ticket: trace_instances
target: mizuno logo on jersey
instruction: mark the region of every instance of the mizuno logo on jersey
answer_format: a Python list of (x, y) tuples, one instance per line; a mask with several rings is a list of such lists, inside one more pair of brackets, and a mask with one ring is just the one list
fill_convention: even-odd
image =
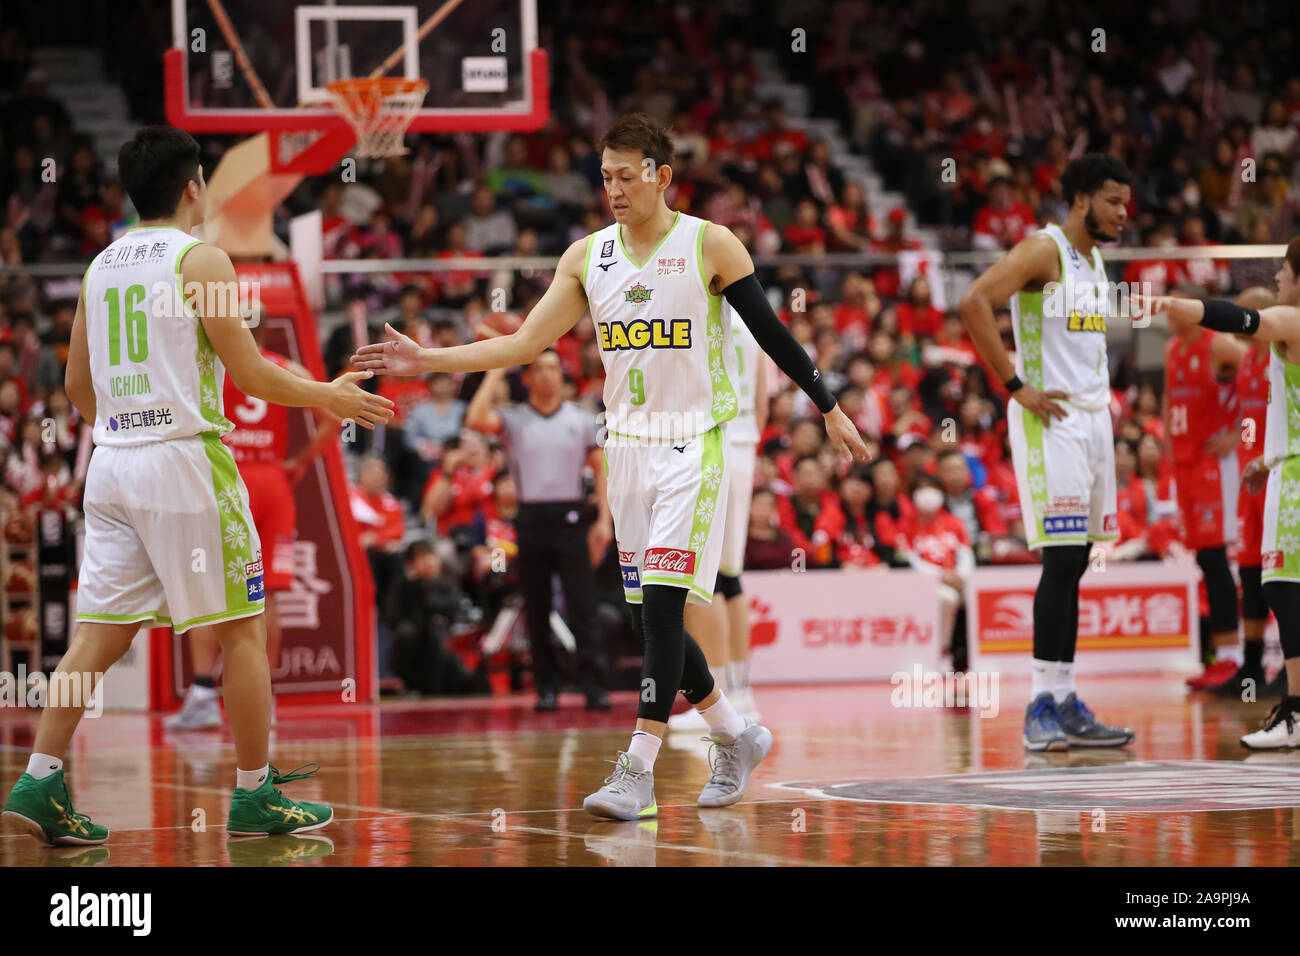
[(603, 350), (612, 351), (632, 349), (659, 348), (689, 349), (691, 345), (691, 319), (641, 319), (625, 323), (602, 323), (598, 325), (601, 346)]
[(635, 304), (642, 304), (650, 301), (654, 289), (650, 289), (639, 283), (625, 291), (625, 300), (630, 303)]
[(1105, 333), (1107, 329), (1106, 316), (1095, 313), (1083, 313), (1076, 310), (1071, 312), (1067, 319), (1067, 330), (1073, 332), (1100, 332)]
[(605, 271), (617, 264), (617, 260), (607, 263), (597, 263), (598, 267)]

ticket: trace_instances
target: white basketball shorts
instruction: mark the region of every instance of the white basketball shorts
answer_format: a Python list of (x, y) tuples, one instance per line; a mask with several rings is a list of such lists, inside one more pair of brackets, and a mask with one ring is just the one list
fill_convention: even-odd
[(604, 447), (607, 495), (614, 526), (625, 595), (628, 603), (641, 604), (643, 586), (652, 583), (686, 588), (689, 603), (711, 605), (723, 544), (722, 525), (725, 519), (729, 489), (730, 447), (722, 425), (676, 445), (661, 443), (635, 444), (621, 436)]
[(260, 540), (250, 514), (248, 495), (230, 452), (214, 435), (127, 446), (97, 446), (88, 468), (84, 497), (85, 527), (84, 554), (78, 582), (77, 617), (79, 621), (122, 623), (156, 621), (183, 633), (190, 628), (255, 615), (264, 609), (264, 590)]

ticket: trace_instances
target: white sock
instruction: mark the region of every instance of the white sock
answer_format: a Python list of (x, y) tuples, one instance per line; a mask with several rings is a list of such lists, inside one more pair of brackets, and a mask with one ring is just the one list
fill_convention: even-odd
[(214, 699), (217, 695), (216, 687), (211, 688), (195, 684), (191, 684), (188, 690), (188, 695), (199, 699)]
[(742, 733), (747, 725), (745, 720), (734, 708), (723, 692), (714, 704), (707, 708), (699, 711), (708, 724), (710, 730), (724, 732), (734, 737)]
[(1075, 662), (1058, 662), (1057, 667), (1057, 677), (1053, 691), (1056, 703), (1061, 704), (1075, 690), (1073, 670)]
[(30, 757), (26, 772), (36, 780), (40, 780), (52, 775), (63, 768), (64, 764), (63, 760), (48, 754), (34, 752)]
[(710, 667), (709, 671), (717, 688), (724, 690), (730, 689), (730, 687), (727, 670), (727, 665), (724, 664), (716, 667)]
[(250, 792), (257, 790), (269, 777), (269, 764), (260, 769), (248, 771), (237, 768), (237, 788)]
[(728, 690), (746, 689), (749, 685), (749, 659), (734, 661), (728, 665), (730, 678)]
[(1243, 661), (1243, 650), (1240, 644), (1230, 646), (1215, 648), (1215, 655), (1217, 660), (1226, 660), (1231, 661), (1240, 667)]
[(644, 731), (636, 731), (633, 735), (627, 752), (633, 770), (640, 772), (645, 771), (652, 771), (661, 745), (661, 738)]
[(1037, 699), (1042, 693), (1054, 693), (1057, 676), (1058, 661), (1046, 661), (1035, 658), (1032, 661), (1032, 684), (1031, 695), (1032, 699)]

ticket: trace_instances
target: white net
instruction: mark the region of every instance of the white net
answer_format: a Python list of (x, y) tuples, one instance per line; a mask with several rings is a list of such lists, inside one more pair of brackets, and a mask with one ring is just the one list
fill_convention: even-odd
[(363, 158), (380, 158), (405, 154), (404, 135), (422, 104), (429, 86), (424, 80), (385, 78), (344, 79), (327, 85), (336, 108), (349, 121), (357, 135), (356, 156)]

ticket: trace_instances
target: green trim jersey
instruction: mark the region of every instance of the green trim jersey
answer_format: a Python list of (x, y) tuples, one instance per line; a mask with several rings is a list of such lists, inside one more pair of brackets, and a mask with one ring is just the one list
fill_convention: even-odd
[(679, 213), (667, 234), (643, 264), (634, 262), (624, 246), (619, 224), (615, 223), (588, 237), (583, 280), (606, 374), (603, 394), (609, 436), (653, 442), (666, 440), (676, 442), (696, 437), (737, 415), (738, 402), (726, 355), (727, 335), (722, 296), (709, 294), (703, 268), (702, 243), (707, 221)]
[(1291, 363), (1281, 356), (1278, 344), (1271, 345), (1268, 369), (1268, 397), (1266, 409), (1264, 464), (1273, 469), (1286, 459), (1300, 454), (1300, 364)]
[(186, 301), (181, 285), (181, 261), (186, 252), (200, 241), (180, 230), (163, 227), (133, 229), (111, 244), (91, 263), (84, 280), (85, 317), (91, 374), (97, 405), (94, 439), (95, 445), (136, 445), (196, 436), (221, 437), (234, 427), (222, 414), (224, 367), (208, 340), (200, 320)]
[(1262, 578), (1263, 583), (1273, 581), (1300, 582), (1300, 365), (1282, 358), (1278, 344), (1274, 343), (1270, 349), (1265, 437), (1264, 463), (1268, 468), (1260, 545)]
[(757, 398), (757, 374), (760, 362), (765, 360), (765, 355), (745, 323), (734, 311), (729, 304), (724, 303), (723, 312), (729, 331), (727, 350), (728, 365), (735, 369), (731, 376), (738, 396), (738, 408), (735, 418), (727, 427), (728, 438), (734, 444), (757, 444), (760, 437), (755, 413)]
[(1058, 225), (1051, 224), (1042, 229), (1057, 245), (1061, 269), (1059, 284), (1050, 284), (1042, 291), (1019, 291), (1010, 301), (1016, 348), (1016, 376), (1039, 391), (1066, 391), (1072, 404), (1088, 410), (1100, 410), (1109, 406), (1110, 388), (1106, 338), (1107, 320), (1109, 316), (1109, 284), (1099, 249), (1094, 246), (1091, 263), (1072, 246)]

